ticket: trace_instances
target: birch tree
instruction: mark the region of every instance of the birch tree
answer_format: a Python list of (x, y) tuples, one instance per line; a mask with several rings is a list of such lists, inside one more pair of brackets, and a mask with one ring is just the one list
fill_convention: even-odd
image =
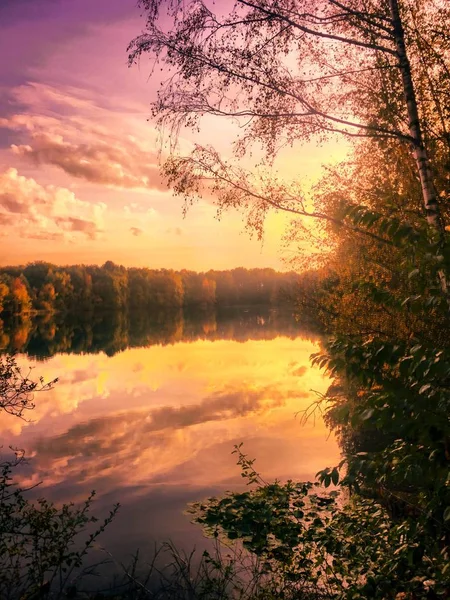
[[(183, 127), (198, 128), (204, 115), (235, 119), (243, 131), (234, 143), (234, 156), (239, 160), (255, 142), (265, 147), (268, 159), (273, 159), (281, 147), (299, 140), (321, 139), (334, 132), (350, 138), (375, 137), (386, 142), (393, 140), (407, 145), (413, 155), (420, 184), (425, 217), (443, 245), (445, 228), (438, 196), (446, 196), (447, 189), (436, 189), (434, 166), (430, 150), (448, 144), (448, 110), (440, 92), (440, 84), (449, 80), (449, 39), (445, 24), (450, 14), (449, 8), (439, 0), (422, 0), (412, 3), (408, 0), (237, 0), (220, 13), (217, 4), (204, 0), (141, 0), (147, 19), (146, 31), (131, 42), (129, 49), (130, 65), (146, 54), (153, 56), (155, 73), (158, 68), (166, 75), (153, 106), (153, 114), (161, 128), (169, 134), (172, 152), (164, 170), (176, 192), (183, 194), (188, 202), (202, 193), (204, 180), (209, 180), (208, 192), (216, 193), (219, 210), (232, 206), (247, 209), (247, 225), (260, 233), (265, 215), (271, 207), (295, 214), (323, 218), (327, 215), (308, 212), (300, 191), (278, 181), (256, 179), (229, 158), (221, 157), (212, 146), (196, 146), (190, 156), (180, 156), (174, 143)], [(429, 79), (428, 87), (416, 83), (425, 73)], [(418, 20), (426, 18), (431, 31), (424, 31)], [(423, 119), (430, 112), (438, 116), (432, 124)]]

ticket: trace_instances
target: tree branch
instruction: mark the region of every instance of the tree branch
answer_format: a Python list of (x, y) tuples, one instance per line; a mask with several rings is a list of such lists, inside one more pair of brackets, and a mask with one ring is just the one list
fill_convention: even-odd
[(346, 38), (341, 36), (318, 31), (305, 26), (298, 23), (286, 16), (262, 7), (247, 0), (235, 0), (240, 4), (247, 6), (263, 13), (277, 20), (286, 22), (293, 27), (313, 36), (329, 39), (364, 48), (372, 50), (376, 50), (396, 56), (396, 52), (388, 47), (377, 44), (373, 44), (364, 42), (350, 38)]

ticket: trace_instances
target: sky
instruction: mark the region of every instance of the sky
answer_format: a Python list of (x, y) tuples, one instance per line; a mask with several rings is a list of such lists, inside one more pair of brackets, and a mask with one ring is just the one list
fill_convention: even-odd
[[(134, 0), (1, 0), (0, 75), (0, 234), (2, 246), (0, 265), (22, 264), (42, 259), (58, 264), (103, 264), (107, 259), (126, 266), (203, 270), (232, 268), (240, 266), (286, 268), (281, 242), (288, 218), (275, 214), (268, 217), (263, 244), (247, 235), (240, 213), (227, 213), (217, 220), (215, 207), (206, 201), (199, 202), (183, 217), (182, 200), (173, 196), (158, 172), (158, 135), (150, 116), (150, 104), (159, 82), (149, 79), (150, 63), (143, 60), (139, 67), (128, 68), (126, 47), (144, 29), (145, 22)], [(279, 162), (283, 175), (301, 178), (308, 187), (317, 180), (323, 163), (334, 162), (343, 156), (342, 146), (336, 142), (321, 146), (312, 143), (285, 151)], [(230, 128), (222, 122), (207, 123), (201, 139), (217, 143), (225, 153), (232, 143)], [(196, 140), (186, 139), (187, 146)]]

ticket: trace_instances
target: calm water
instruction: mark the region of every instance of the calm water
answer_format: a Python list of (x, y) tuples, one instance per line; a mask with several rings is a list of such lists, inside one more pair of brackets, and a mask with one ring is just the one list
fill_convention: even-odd
[(318, 349), (318, 338), (304, 330), (289, 316), (263, 309), (191, 318), (175, 315), (137, 320), (111, 315), (82, 323), (57, 323), (48, 319), (19, 325), (3, 332), (3, 348), (18, 348), (20, 365), (34, 367), (35, 375), (60, 381), (52, 391), (37, 396), (31, 424), (1, 414), (0, 424), (2, 444), (24, 448), (31, 461), (21, 475), (23, 484), (42, 482), (38, 493), (59, 502), (81, 500), (94, 488), (97, 492), (96, 511), (102, 515), (117, 500), (124, 506), (101, 541), (119, 560), (137, 548), (150, 550), (155, 542), (169, 539), (186, 548), (202, 544), (202, 532), (182, 513), (188, 502), (243, 486), (232, 452), (234, 444), (244, 442), (244, 451), (257, 459), (256, 468), (267, 478), (310, 480), (319, 469), (338, 463), (338, 448), (320, 420), (302, 425), (296, 413), (305, 409), (327, 386), (327, 380), (309, 364), (309, 355)]

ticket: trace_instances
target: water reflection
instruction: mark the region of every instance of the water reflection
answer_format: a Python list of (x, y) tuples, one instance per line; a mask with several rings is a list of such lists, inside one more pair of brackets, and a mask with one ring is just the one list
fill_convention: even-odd
[[(37, 335), (43, 326), (34, 324), (26, 346), (29, 355), (52, 356), (44, 362), (25, 355), (18, 357), (23, 364), (35, 366), (36, 373), (47, 379), (61, 378), (54, 390), (38, 397), (32, 423), (26, 423), (5, 415), (0, 420), (2, 438), (25, 450), (32, 459), (21, 475), (24, 486), (43, 481), (39, 492), (60, 501), (77, 500), (96, 488), (102, 508), (119, 500), (125, 507), (105, 538), (115, 553), (131, 551), (131, 543), (145, 548), (154, 539), (171, 538), (188, 546), (201, 535), (182, 514), (186, 502), (242, 485), (231, 451), (234, 444), (244, 441), (246, 452), (257, 458), (257, 465), (267, 478), (310, 479), (319, 469), (338, 462), (338, 449), (320, 421), (302, 427), (294, 415), (312, 403), (315, 392), (325, 392), (327, 382), (319, 371), (309, 366), (309, 355), (318, 348), (311, 334), (303, 335), (294, 320), (275, 314), (258, 315), (243, 313), (236, 318), (210, 320), (197, 322), (186, 319), (165, 320), (161, 329), (114, 324), (102, 337), (99, 324), (86, 324), (83, 345), (77, 329), (55, 324), (53, 341)], [(122, 347), (125, 338), (136, 346), (152, 341), (148, 347), (124, 347), (122, 352), (111, 352)], [(90, 354), (80, 350), (88, 342), (98, 353)], [(66, 347), (66, 353), (51, 350), (62, 345)]]
[[(48, 314), (14, 319), (0, 323), (0, 350), (7, 352), (22, 352), (37, 358), (46, 358), (58, 353), (97, 353), (102, 351), (111, 356), (127, 348), (192, 341), (200, 339), (245, 341), (255, 339), (269, 340), (281, 335), (294, 338), (298, 336), (300, 327), (290, 313), (279, 311), (267, 307), (253, 308), (247, 309), (231, 308), (196, 312), (178, 311), (145, 313), (109, 312), (99, 312), (74, 315)], [(304, 322), (301, 327), (304, 336), (309, 330)], [(317, 336), (311, 331), (312, 337)]]

